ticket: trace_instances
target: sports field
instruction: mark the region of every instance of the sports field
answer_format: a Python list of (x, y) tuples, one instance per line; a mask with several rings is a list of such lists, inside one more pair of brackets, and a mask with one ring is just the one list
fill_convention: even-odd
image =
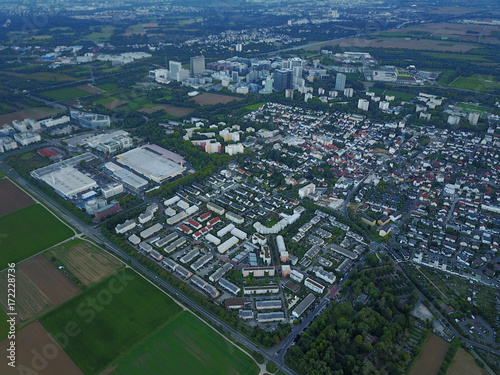
[(35, 204), (0, 217), (0, 229), (1, 233), (0, 244), (0, 269), (5, 268), (8, 262), (18, 262), (31, 256), (70, 237), (74, 234), (73, 230), (63, 223), (41, 205)]
[(115, 365), (116, 369), (110, 374), (117, 375), (154, 375), (164, 373), (182, 375), (202, 374), (207, 375), (233, 374), (252, 375), (260, 373), (257, 366), (252, 359), (223, 338), (189, 312), (183, 312), (127, 354)]
[(113, 273), (123, 266), (121, 262), (104, 251), (98, 248), (90, 242), (79, 240), (73, 240), (57, 246), (48, 250), (49, 257), (55, 257), (58, 263), (63, 265), (86, 286), (96, 283)]
[(39, 319), (43, 326), (55, 337), (61, 332), (68, 323), (75, 325), (80, 332), (69, 340), (64, 348), (66, 352), (85, 374), (96, 374), (100, 372), (158, 327), (177, 316), (181, 310), (180, 306), (134, 272), (128, 269), (123, 269), (117, 273)]

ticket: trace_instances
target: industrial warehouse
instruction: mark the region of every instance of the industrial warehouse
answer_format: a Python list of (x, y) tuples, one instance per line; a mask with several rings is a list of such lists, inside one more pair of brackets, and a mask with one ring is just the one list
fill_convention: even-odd
[(125, 166), (142, 175), (148, 179), (158, 183), (161, 183), (171, 178), (183, 173), (186, 169), (184, 166), (184, 159), (180, 156), (167, 150), (155, 145), (147, 145), (145, 146), (139, 147), (118, 155), (117, 162)]

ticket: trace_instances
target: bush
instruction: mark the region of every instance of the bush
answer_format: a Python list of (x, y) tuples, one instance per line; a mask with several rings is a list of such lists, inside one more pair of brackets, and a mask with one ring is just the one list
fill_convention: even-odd
[(273, 373), (277, 371), (277, 367), (275, 362), (273, 361), (269, 361), (266, 365), (266, 371)]

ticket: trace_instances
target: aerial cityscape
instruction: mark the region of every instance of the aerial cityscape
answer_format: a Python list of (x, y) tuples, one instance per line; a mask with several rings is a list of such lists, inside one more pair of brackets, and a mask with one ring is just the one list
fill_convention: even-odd
[(495, 375), (500, 373), (500, 6), (496, 0), (418, 0), (311, 0), (115, 0), (95, 2), (76, 0), (0, 0), (0, 319), (1, 375), (467, 375)]

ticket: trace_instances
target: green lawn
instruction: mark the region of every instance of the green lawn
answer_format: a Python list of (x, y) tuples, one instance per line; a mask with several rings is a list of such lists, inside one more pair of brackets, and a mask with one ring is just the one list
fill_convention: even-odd
[(160, 326), (178, 315), (182, 309), (175, 302), (146, 281), (141, 277), (129, 269), (125, 269), (115, 274), (41, 318), (39, 322), (55, 337), (59, 337), (66, 324), (71, 323), (78, 334), (72, 336), (63, 347), (79, 368), (87, 375), (99, 373)]
[(0, 231), (3, 235), (0, 241), (0, 269), (5, 268), (8, 262), (18, 262), (27, 258), (72, 236), (74, 232), (41, 205), (35, 204), (11, 213), (0, 218)]
[(223, 338), (189, 312), (182, 313), (124, 356), (117, 364), (117, 368), (111, 375), (152, 375), (161, 374), (190, 375), (195, 374), (214, 375), (229, 374), (254, 375), (259, 373), (258, 367), (251, 358)]
[(483, 92), (488, 91), (500, 88), (500, 82), (493, 76), (489, 76), (477, 74), (473, 74), (472, 76), (468, 77), (460, 77), (450, 84), (451, 87), (463, 88)]
[(370, 87), (370, 91), (374, 92), (378, 95), (385, 97), (385, 95), (393, 96), (398, 99), (405, 100), (412, 100), (415, 96), (414, 94), (395, 91), (393, 90), (379, 88), (375, 87)]
[(73, 99), (91, 95), (89, 92), (80, 89), (76, 87), (70, 87), (68, 88), (46, 91), (39, 93), (42, 95), (56, 101), (63, 100)]
[(263, 102), (259, 102), (261, 103), (258, 103), (246, 106), (244, 108), (249, 110), (252, 111), (257, 109), (261, 106), (267, 103)]

